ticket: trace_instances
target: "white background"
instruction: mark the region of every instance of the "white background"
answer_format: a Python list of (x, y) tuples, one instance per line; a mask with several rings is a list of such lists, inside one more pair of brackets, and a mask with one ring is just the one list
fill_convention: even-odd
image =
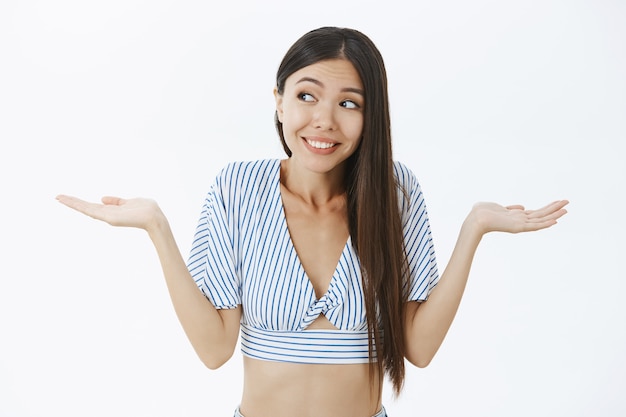
[(560, 198), (570, 199), (569, 214), (554, 228), (530, 235), (488, 234), (479, 249), (464, 300), (446, 341), (428, 369), (408, 369), (405, 392), (396, 400), (385, 390), (385, 404), (391, 416), (621, 416), (626, 414), (625, 257), (626, 5), (621, 1), (393, 1), (181, 1), (113, 0), (108, 2), (7, 0), (0, 4), (0, 242), (0, 416), (231, 416), (241, 394), (241, 353), (216, 372), (205, 369), (191, 349), (173, 313), (154, 250), (143, 231), (108, 227), (61, 206), (53, 199), (59, 192), (96, 200), (105, 194), (154, 197), (167, 213), (183, 254), (188, 253), (200, 206), (214, 173), (228, 161), (283, 156), (273, 125), (273, 89), (276, 67), (289, 46), (304, 32), (323, 25), (352, 26), (369, 35), (380, 48), (388, 67), (396, 157), (416, 171), (427, 199), (440, 267), (446, 264), (462, 220), (475, 201), (488, 200), (534, 208)]

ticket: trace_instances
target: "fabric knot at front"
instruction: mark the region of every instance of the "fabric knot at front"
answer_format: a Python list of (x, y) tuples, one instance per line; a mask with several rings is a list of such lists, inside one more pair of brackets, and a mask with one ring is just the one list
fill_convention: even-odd
[(312, 323), (321, 315), (323, 314), (328, 317), (329, 313), (333, 309), (338, 307), (338, 305), (335, 297), (332, 297), (328, 294), (326, 294), (316, 301), (315, 299), (311, 305), (310, 305), (303, 318), (301, 323), (300, 330), (306, 329)]

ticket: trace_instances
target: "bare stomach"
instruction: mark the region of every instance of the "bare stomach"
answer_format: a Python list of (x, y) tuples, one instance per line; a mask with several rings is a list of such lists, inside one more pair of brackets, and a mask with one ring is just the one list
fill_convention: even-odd
[[(245, 417), (291, 417), (295, 416), (304, 417), (334, 416), (351, 417), (369, 417), (375, 415), (381, 408), (380, 400), (382, 387), (379, 381), (379, 375), (377, 371), (371, 380), (369, 374), (369, 364), (324, 365), (316, 364), (300, 364), (260, 360), (244, 356), (244, 385), (242, 401), (240, 407), (241, 414)], [(309, 328), (328, 328), (332, 326), (324, 317), (320, 317)], [(373, 380), (374, 386), (369, 385)]]
[(243, 396), (240, 408), (243, 417), (291, 417), (295, 415), (302, 417), (324, 416), (367, 417), (374, 415), (380, 408), (379, 396), (380, 390), (379, 384), (371, 391), (367, 364), (331, 365), (297, 364), (259, 360), (244, 356), (244, 383)]

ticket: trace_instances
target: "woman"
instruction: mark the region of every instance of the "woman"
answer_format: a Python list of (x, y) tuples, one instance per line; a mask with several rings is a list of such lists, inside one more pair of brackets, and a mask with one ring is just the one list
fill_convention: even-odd
[(565, 212), (566, 201), (558, 201), (538, 210), (526, 210), (521, 206), (503, 207), (493, 203), (476, 203), (465, 220), (449, 262), (440, 277), (437, 266), (421, 189), (410, 169), (392, 159), (386, 75), (380, 52), (368, 38), (356, 30), (327, 27), (308, 32), (290, 48), (279, 67), (275, 92), (277, 129), (288, 159), (230, 163), (218, 175), (206, 198), (188, 263), (184, 262), (165, 217), (154, 200), (105, 197), (100, 205), (61, 195), (58, 201), (89, 216), (116, 226), (145, 228), (155, 246), (177, 316), (200, 359), (213, 370), (231, 358), (240, 333), (244, 363), (244, 391), (236, 417), (327, 416), (361, 417), (386, 415), (381, 403), (382, 379), (387, 374), (396, 392), (402, 389), (405, 359), (419, 368), (427, 365), (440, 347), (459, 305), (476, 248), (484, 234), (492, 231), (517, 232), (540, 230), (554, 225)]

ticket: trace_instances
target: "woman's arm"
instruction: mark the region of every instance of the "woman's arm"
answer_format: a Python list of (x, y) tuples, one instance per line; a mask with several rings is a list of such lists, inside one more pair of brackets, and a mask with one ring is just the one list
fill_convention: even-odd
[(505, 207), (492, 203), (480, 203), (475, 205), (461, 227), (458, 239), (448, 264), (438, 283), (429, 296), (427, 301), (421, 302), (412, 301), (407, 303), (405, 309), (405, 335), (407, 346), (406, 358), (417, 367), (424, 367), (428, 365), (441, 345), (458, 309), (467, 281), (474, 255), (483, 235), (489, 232), (496, 231), (515, 233), (540, 230), (555, 225), (557, 220), (567, 212), (563, 207), (569, 203), (564, 200), (555, 202), (539, 210), (525, 210), (523, 206), (511, 206)]
[(204, 364), (211, 369), (216, 369), (224, 363), (232, 356), (238, 337), (241, 307), (229, 310), (225, 309), (217, 310), (198, 288), (190, 274), (174, 238), (168, 221), (156, 203), (148, 199), (131, 199), (127, 200), (115, 197), (104, 197), (101, 204), (90, 203), (74, 197), (61, 195), (56, 198), (63, 204), (84, 214), (115, 226), (140, 228), (146, 230), (154, 245), (158, 255), (172, 302), (179, 320), (194, 349)]

